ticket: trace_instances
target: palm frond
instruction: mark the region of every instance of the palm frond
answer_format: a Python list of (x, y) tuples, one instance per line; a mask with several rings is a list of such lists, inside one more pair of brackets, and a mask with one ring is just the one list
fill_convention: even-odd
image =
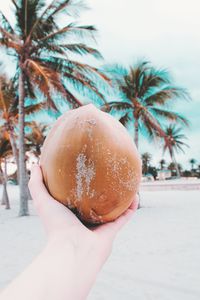
[(39, 123), (39, 124), (34, 121), (32, 121), (28, 126), (31, 130), (31, 132), (25, 136), (27, 148), (29, 152), (30, 151), (35, 155), (38, 157), (41, 153), (41, 148), (45, 139), (47, 132), (48, 127), (47, 124)]
[(126, 114), (122, 116), (119, 120), (120, 123), (126, 127), (128, 126), (128, 125), (131, 121), (132, 120), (129, 114), (130, 113), (126, 113)]
[(75, 97), (67, 88), (66, 91), (66, 98), (69, 102), (71, 104), (72, 108), (77, 108), (84, 105), (83, 104), (77, 97)]
[(35, 84), (39, 87), (41, 91), (47, 98), (47, 107), (48, 107), (56, 111), (58, 110), (52, 98), (52, 82), (54, 83), (54, 87), (58, 82), (57, 75), (59, 74), (51, 72), (49, 72), (51, 71), (40, 63), (41, 62), (30, 60), (32, 59), (27, 59), (25, 63), (26, 68), (26, 72), (32, 80), (31, 84), (33, 85)]
[(10, 23), (6, 17), (3, 13), (4, 12), (0, 11), (0, 23), (5, 30), (9, 33), (14, 34), (14, 31)]
[(142, 98), (150, 92), (155, 89), (160, 88), (160, 86), (166, 85), (170, 83), (170, 77), (168, 71), (164, 69), (158, 69), (158, 70), (152, 67), (151, 67), (144, 70), (142, 78), (140, 78), (139, 84), (140, 86), (138, 94), (139, 95), (137, 96)]
[(189, 126), (189, 121), (183, 116), (178, 113), (171, 111), (169, 111), (167, 110), (154, 107), (150, 109), (152, 110), (150, 111), (153, 111), (156, 115), (160, 117), (164, 117), (164, 118), (169, 120), (183, 123), (184, 125)]
[(46, 16), (42, 16), (48, 18), (56, 15), (61, 12), (62, 13), (66, 14), (72, 17), (79, 17), (79, 14), (80, 10), (88, 8), (83, 1), (67, 0), (56, 0), (58, 1), (53, 1), (48, 8)]
[(17, 35), (8, 31), (1, 26), (0, 27), (0, 32), (3, 38), (13, 41), (16, 43), (18, 43), (20, 45), (19, 42), (20, 44), (20, 41)]
[(93, 81), (90, 78), (83, 74), (78, 72), (74, 72), (74, 74), (71, 72), (65, 73), (63, 75), (68, 81), (72, 83), (75, 88), (79, 90), (81, 87), (83, 93), (85, 89), (87, 92), (90, 91), (96, 96), (98, 96), (105, 104), (105, 98), (104, 96), (95, 85)]
[(51, 43), (47, 43), (46, 41), (42, 42), (44, 41), (39, 42), (38, 40), (37, 45), (32, 46), (31, 49), (30, 53), (35, 55), (34, 56), (34, 57), (42, 55), (44, 55), (44, 52), (48, 52), (48, 55), (54, 54), (54, 55), (56, 54), (67, 57), (67, 55), (64, 50), (63, 48), (58, 45)]
[(19, 5), (18, 7), (16, 0), (11, 0), (11, 1), (14, 5), (16, 10), (19, 9)]
[(133, 110), (133, 107), (131, 103), (123, 101), (123, 102), (112, 101), (112, 102), (107, 103), (101, 107), (102, 110), (108, 112), (112, 110), (113, 109), (118, 111), (131, 110), (129, 109)]
[(142, 126), (141, 124), (141, 126), (147, 134), (147, 135), (150, 141), (151, 139), (151, 142), (154, 138), (155, 140), (160, 137), (160, 135), (159, 135), (157, 130), (154, 130), (154, 128), (150, 122), (149, 123), (148, 119), (141, 117)]
[(13, 42), (5, 38), (0, 38), (0, 45), (1, 47), (5, 47), (6, 49), (10, 49), (9, 48), (17, 52), (18, 53), (20, 53), (21, 47), (21, 46), (16, 43)]
[(141, 85), (141, 81), (143, 81), (143, 77), (145, 76), (145, 72), (147, 71), (149, 67), (148, 68), (149, 62), (147, 61), (139, 61), (138, 63), (133, 66), (135, 67), (130, 67), (130, 69), (128, 77), (129, 81), (134, 85), (135, 92), (138, 94), (139, 94)]
[[(71, 16), (78, 15), (78, 13), (82, 8), (86, 7), (82, 1), (66, 0), (53, 0), (35, 21), (33, 24), (28, 37), (28, 41), (30, 41), (32, 35), (42, 29), (41, 27), (45, 27), (48, 26), (50, 20), (52, 22), (50, 23), (55, 25), (54, 21), (54, 17), (59, 13), (67, 14)], [(53, 27), (56, 28), (56, 26)]]
[(0, 161), (3, 157), (4, 158), (8, 156), (11, 156), (12, 154), (12, 150), (10, 142), (5, 130), (1, 125), (0, 130)]
[(85, 38), (93, 38), (94, 40), (93, 32), (97, 30), (96, 29), (95, 27), (90, 25), (86, 26), (79, 26), (74, 23), (71, 23), (66, 26), (54, 32), (52, 32), (49, 34), (39, 39), (39, 41), (52, 41), (65, 38), (69, 35), (78, 36), (80, 39), (80, 37), (84, 39)]
[(15, 92), (13, 85), (14, 84), (10, 81), (8, 79), (5, 74), (1, 74), (3, 75), (0, 75), (0, 111), (3, 111), (5, 116), (5, 114), (8, 116), (12, 107), (13, 107), (13, 103), (16, 97)]
[(167, 137), (166, 136), (165, 132), (162, 127), (159, 121), (153, 116), (149, 110), (145, 109), (144, 108), (141, 112), (141, 115), (140, 115), (144, 123), (147, 124), (148, 122), (148, 126), (147, 128), (150, 134), (150, 126), (151, 128), (152, 133), (163, 138)]
[(79, 62), (74, 60), (67, 59), (62, 57), (51, 56), (49, 57), (43, 57), (42, 59), (38, 58), (35, 59), (40, 59), (41, 62), (48, 65), (49, 67), (58, 72), (63, 73), (74, 72), (74, 70), (80, 72), (84, 74), (88, 74), (89, 75), (93, 74), (105, 82), (106, 82), (109, 84), (111, 84), (111, 80), (102, 72), (96, 68), (84, 63)]
[(81, 55), (91, 55), (95, 57), (97, 59), (101, 59), (103, 58), (99, 51), (82, 43), (68, 44), (59, 44), (57, 45), (52, 43), (48, 43), (43, 41), (37, 43), (37, 46), (33, 46), (31, 50), (31, 53), (38, 54), (45, 51), (52, 52), (53, 54), (57, 53), (67, 57), (68, 59), (68, 53), (71, 53)]
[(68, 51), (76, 54), (83, 55), (88, 54), (94, 56), (96, 58), (101, 59), (103, 58), (99, 51), (82, 43), (76, 43), (74, 44), (64, 44), (58, 45), (58, 46), (66, 51)]
[(71, 94), (71, 92), (66, 89), (63, 84), (59, 73), (49, 68), (48, 64), (42, 63), (39, 61), (27, 60), (26, 63), (30, 64), (33, 71), (34, 71), (35, 75), (31, 74), (29, 69), (29, 76), (33, 75), (32, 76), (33, 82), (36, 82), (40, 89), (47, 98), (48, 107), (53, 109), (53, 110), (57, 111), (57, 108), (52, 98), (52, 89), (56, 90), (60, 93), (71, 103), (73, 107), (78, 107), (82, 105), (82, 104), (75, 96)]
[(21, 0), (17, 2), (16, 1), (12, 1), (15, 6), (15, 8), (16, 26), (23, 41), (25, 42), (27, 38), (28, 37), (33, 25), (38, 18), (39, 13), (45, 5), (45, 1), (43, 0), (33, 0), (35, 1), (29, 0)]
[(39, 111), (40, 111), (46, 107), (44, 106), (46, 106), (44, 102), (39, 103), (33, 104), (26, 106), (25, 107), (25, 114), (27, 115), (31, 115), (38, 112)]
[(145, 104), (149, 106), (151, 106), (155, 104), (162, 105), (166, 103), (168, 101), (174, 98), (188, 99), (190, 97), (185, 89), (169, 85), (166, 86), (161, 86), (160, 89), (149, 89), (147, 94), (145, 95), (144, 100)]
[(182, 132), (182, 128), (177, 126), (174, 123), (173, 125), (169, 125), (165, 130), (166, 136), (164, 147), (164, 152), (168, 149), (172, 157), (174, 150), (177, 152), (178, 152), (180, 151), (184, 153), (183, 146), (185, 147), (189, 147), (188, 146), (183, 140), (187, 139), (185, 135)]
[(76, 68), (82, 72), (90, 75), (93, 74), (98, 78), (102, 80), (110, 85), (111, 83), (111, 82), (110, 78), (103, 73), (100, 69), (93, 67), (92, 66), (85, 63), (81, 63), (73, 60), (68, 60), (68, 66), (71, 68)]
[(31, 82), (31, 76), (29, 79), (29, 75), (26, 71), (25, 69), (26, 76), (25, 78), (25, 82), (24, 84), (26, 97), (28, 97), (32, 99), (35, 99), (36, 98), (35, 87)]
[(109, 75), (107, 76), (111, 76), (114, 81), (116, 78), (116, 77), (121, 79), (122, 80), (124, 75), (125, 77), (128, 73), (128, 69), (123, 66), (119, 64), (108, 64), (101, 66), (101, 70), (105, 73)]

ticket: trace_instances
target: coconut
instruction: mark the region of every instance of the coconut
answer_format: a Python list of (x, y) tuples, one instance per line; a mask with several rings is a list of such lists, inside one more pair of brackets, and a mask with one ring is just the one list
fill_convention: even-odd
[(109, 114), (97, 109), (94, 105), (90, 104), (67, 112), (58, 119), (50, 131), (43, 145), (40, 163), (43, 174), (44, 182), (50, 194), (57, 200), (76, 213), (79, 218), (84, 222), (92, 224), (98, 224), (112, 221), (119, 217), (123, 212), (127, 210), (134, 198), (138, 190), (141, 177), (141, 161), (137, 150), (132, 139), (123, 125)]

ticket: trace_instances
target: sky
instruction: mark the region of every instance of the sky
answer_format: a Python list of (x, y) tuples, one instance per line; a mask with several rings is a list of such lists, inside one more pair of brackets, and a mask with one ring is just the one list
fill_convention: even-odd
[[(118, 63), (127, 66), (134, 64), (139, 58), (144, 58), (152, 62), (155, 67), (162, 68), (167, 68), (172, 75), (176, 84), (187, 89), (191, 95), (192, 101), (187, 102), (179, 100), (174, 109), (188, 118), (190, 122), (190, 129), (186, 129), (185, 132), (188, 137), (187, 142), (191, 148), (185, 150), (185, 155), (181, 154), (177, 154), (177, 160), (185, 166), (183, 167), (189, 167), (188, 160), (195, 157), (200, 165), (200, 143), (199, 136), (200, 120), (199, 116), (200, 112), (200, 70), (199, 66), (200, 58), (200, 20), (199, 16), (200, 6), (200, 0), (170, 0), (166, 1), (156, 0), (120, 0), (116, 1), (110, 0), (87, 0), (90, 10), (82, 12), (81, 23), (95, 25), (98, 30), (97, 41), (97, 47), (103, 55), (105, 60), (103, 63)], [(162, 157), (162, 150), (156, 145), (151, 143), (144, 137), (140, 136), (140, 152), (142, 153), (147, 151), (153, 154), (153, 163), (157, 164)], [(10, 1), (1, 1), (0, 8), (11, 18), (9, 5)], [(169, 157), (165, 155), (165, 160), (170, 161)]]

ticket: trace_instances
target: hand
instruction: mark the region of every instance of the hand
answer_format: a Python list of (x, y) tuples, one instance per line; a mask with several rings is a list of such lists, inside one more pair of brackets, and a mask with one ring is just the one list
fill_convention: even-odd
[(118, 232), (130, 219), (132, 217), (138, 206), (138, 199), (136, 195), (136, 198), (126, 212), (122, 214), (119, 218), (112, 222), (107, 223), (94, 228), (95, 229), (89, 229), (83, 225), (79, 219), (75, 215), (75, 214), (62, 204), (55, 200), (48, 192), (43, 182), (42, 173), (40, 168), (38, 165), (34, 165), (31, 172), (31, 177), (29, 183), (29, 187), (33, 200), (36, 209), (39, 215), (43, 222), (45, 228), (48, 234), (49, 240), (58, 240), (66, 239), (66, 236), (70, 238), (71, 242), (81, 247), (87, 243), (95, 245), (99, 248), (100, 247), (104, 255), (108, 255), (111, 250), (113, 241), (115, 237)]
[[(85, 227), (72, 211), (54, 199), (48, 192), (43, 183), (42, 173), (39, 166), (35, 165), (32, 170), (29, 184), (29, 188), (37, 211), (43, 223), (48, 236), (48, 243), (45, 257), (59, 257), (61, 266), (63, 267), (62, 276), (57, 259), (55, 259), (55, 266), (52, 272), (55, 274), (58, 282), (63, 278), (69, 278), (68, 281), (70, 287), (63, 293), (63, 300), (68, 295), (70, 299), (85, 299), (94, 282), (99, 271), (111, 252), (114, 239), (116, 235), (123, 226), (132, 216), (138, 206), (138, 199), (136, 197), (127, 211), (114, 221), (96, 227), (92, 229)], [(64, 290), (67, 288), (65, 287), (57, 289), (59, 291)], [(79, 284), (72, 288), (75, 282), (77, 283), (78, 280)], [(50, 264), (52, 266), (52, 259)], [(65, 286), (65, 280), (63, 284)]]

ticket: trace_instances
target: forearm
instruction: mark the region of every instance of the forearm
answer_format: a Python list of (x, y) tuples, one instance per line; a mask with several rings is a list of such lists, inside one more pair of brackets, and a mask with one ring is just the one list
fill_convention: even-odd
[(80, 252), (75, 249), (73, 243), (66, 242), (60, 247), (53, 243), (49, 243), (45, 249), (41, 253), (24, 272), (7, 287), (0, 296), (0, 300), (11, 300), (15, 299), (26, 300), (68, 300), (66, 299), (75, 300), (82, 300), (86, 298), (96, 278), (96, 276), (100, 267), (100, 263), (95, 263), (99, 260), (93, 260), (91, 256), (92, 249), (86, 248)]

